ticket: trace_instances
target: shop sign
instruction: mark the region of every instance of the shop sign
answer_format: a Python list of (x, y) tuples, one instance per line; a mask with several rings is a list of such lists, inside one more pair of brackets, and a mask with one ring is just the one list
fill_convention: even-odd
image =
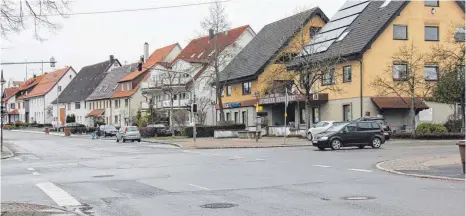
[(225, 103), (225, 108), (237, 108), (241, 107), (241, 103), (227, 103), (226, 105)]
[(260, 99), (260, 104), (268, 104), (281, 103), (285, 103), (286, 101), (290, 102), (297, 101), (301, 101), (305, 98), (301, 95), (288, 95), (288, 99), (286, 96), (278, 94), (274, 94), (270, 95), (266, 95), (264, 98)]

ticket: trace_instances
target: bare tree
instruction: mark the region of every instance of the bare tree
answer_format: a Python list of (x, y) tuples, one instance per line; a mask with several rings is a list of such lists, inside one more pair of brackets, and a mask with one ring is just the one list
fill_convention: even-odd
[(69, 9), (70, 0), (2, 0), (0, 8), (1, 15), (0, 26), (2, 37), (7, 38), (10, 33), (18, 33), (27, 28), (27, 23), (32, 22), (34, 29), (34, 37), (39, 40), (43, 40), (40, 33), (40, 29), (47, 29), (51, 31), (58, 30), (61, 26), (51, 19), (51, 17), (56, 16), (66, 17), (66, 13)]
[(189, 112), (186, 110), (174, 110), (172, 114), (173, 117), (172, 118), (174, 122), (177, 126), (185, 126), (186, 124), (189, 120)]
[[(410, 121), (413, 135), (415, 132), (415, 122), (416, 108), (415, 99), (419, 98), (423, 99), (431, 95), (436, 82), (430, 82), (429, 79), (433, 81), (438, 79), (439, 73), (428, 77), (424, 73), (424, 67), (426, 63), (426, 54), (417, 49), (413, 43), (407, 45), (407, 43), (403, 45), (395, 52), (391, 58), (392, 62), (388, 66), (384, 74), (376, 77), (371, 83), (371, 87), (378, 91), (378, 95), (385, 96), (395, 96), (401, 98), (405, 104), (409, 104), (410, 110)], [(410, 97), (409, 101), (404, 98)]]
[(207, 111), (208, 113), (209, 108), (212, 104), (212, 100), (208, 97), (200, 97), (197, 101), (197, 113), (198, 123), (203, 124), (205, 124), (207, 116)]

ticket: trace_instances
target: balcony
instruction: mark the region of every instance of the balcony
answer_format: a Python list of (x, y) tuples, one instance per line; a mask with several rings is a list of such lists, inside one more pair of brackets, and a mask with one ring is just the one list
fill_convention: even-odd
[(163, 76), (152, 76), (148, 81), (142, 82), (141, 86), (141, 90), (144, 92), (155, 92), (165, 90), (172, 88), (176, 89), (179, 88), (185, 88), (186, 84), (191, 80), (189, 77), (180, 77), (170, 78)]
[[(189, 105), (190, 100), (188, 99), (185, 99), (181, 100), (174, 100), (173, 103), (173, 107), (184, 107)], [(164, 100), (166, 101), (162, 101), (162, 103), (161, 103), (163, 108), (170, 108), (170, 101), (168, 100)], [(159, 103), (160, 105), (160, 102)]]

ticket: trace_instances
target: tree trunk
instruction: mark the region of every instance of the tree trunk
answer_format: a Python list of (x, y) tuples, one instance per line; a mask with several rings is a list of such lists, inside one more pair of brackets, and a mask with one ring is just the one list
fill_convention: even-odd
[(220, 88), (216, 88), (216, 93), (219, 109), (219, 113), (220, 117), (219, 121), (223, 123), (224, 121), (225, 123), (224, 111), (222, 99), (222, 95), (220, 90), (218, 89)]
[(173, 105), (174, 101), (173, 100), (173, 95), (170, 101), (170, 110), (169, 117), (170, 127), (172, 135), (173, 138), (175, 136), (174, 132), (173, 119)]
[(306, 117), (305, 115), (306, 120), (305, 118), (306, 124), (306, 135), (307, 133), (307, 129), (308, 131), (311, 126), (311, 118), (312, 118), (310, 99), (309, 101), (309, 97), (307, 94), (305, 102)]
[(415, 101), (414, 88), (412, 88), (411, 91), (411, 103), (410, 105), (411, 109), (410, 108), (411, 121), (412, 133), (414, 136), (416, 127), (415, 112)]

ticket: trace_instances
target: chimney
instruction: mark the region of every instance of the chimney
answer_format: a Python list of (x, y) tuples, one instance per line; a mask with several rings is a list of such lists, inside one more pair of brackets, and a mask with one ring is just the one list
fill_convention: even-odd
[(114, 59), (114, 55), (110, 55), (110, 63), (113, 63)]
[(148, 62), (147, 61), (149, 57), (149, 45), (146, 41), (144, 44), (144, 62)]

